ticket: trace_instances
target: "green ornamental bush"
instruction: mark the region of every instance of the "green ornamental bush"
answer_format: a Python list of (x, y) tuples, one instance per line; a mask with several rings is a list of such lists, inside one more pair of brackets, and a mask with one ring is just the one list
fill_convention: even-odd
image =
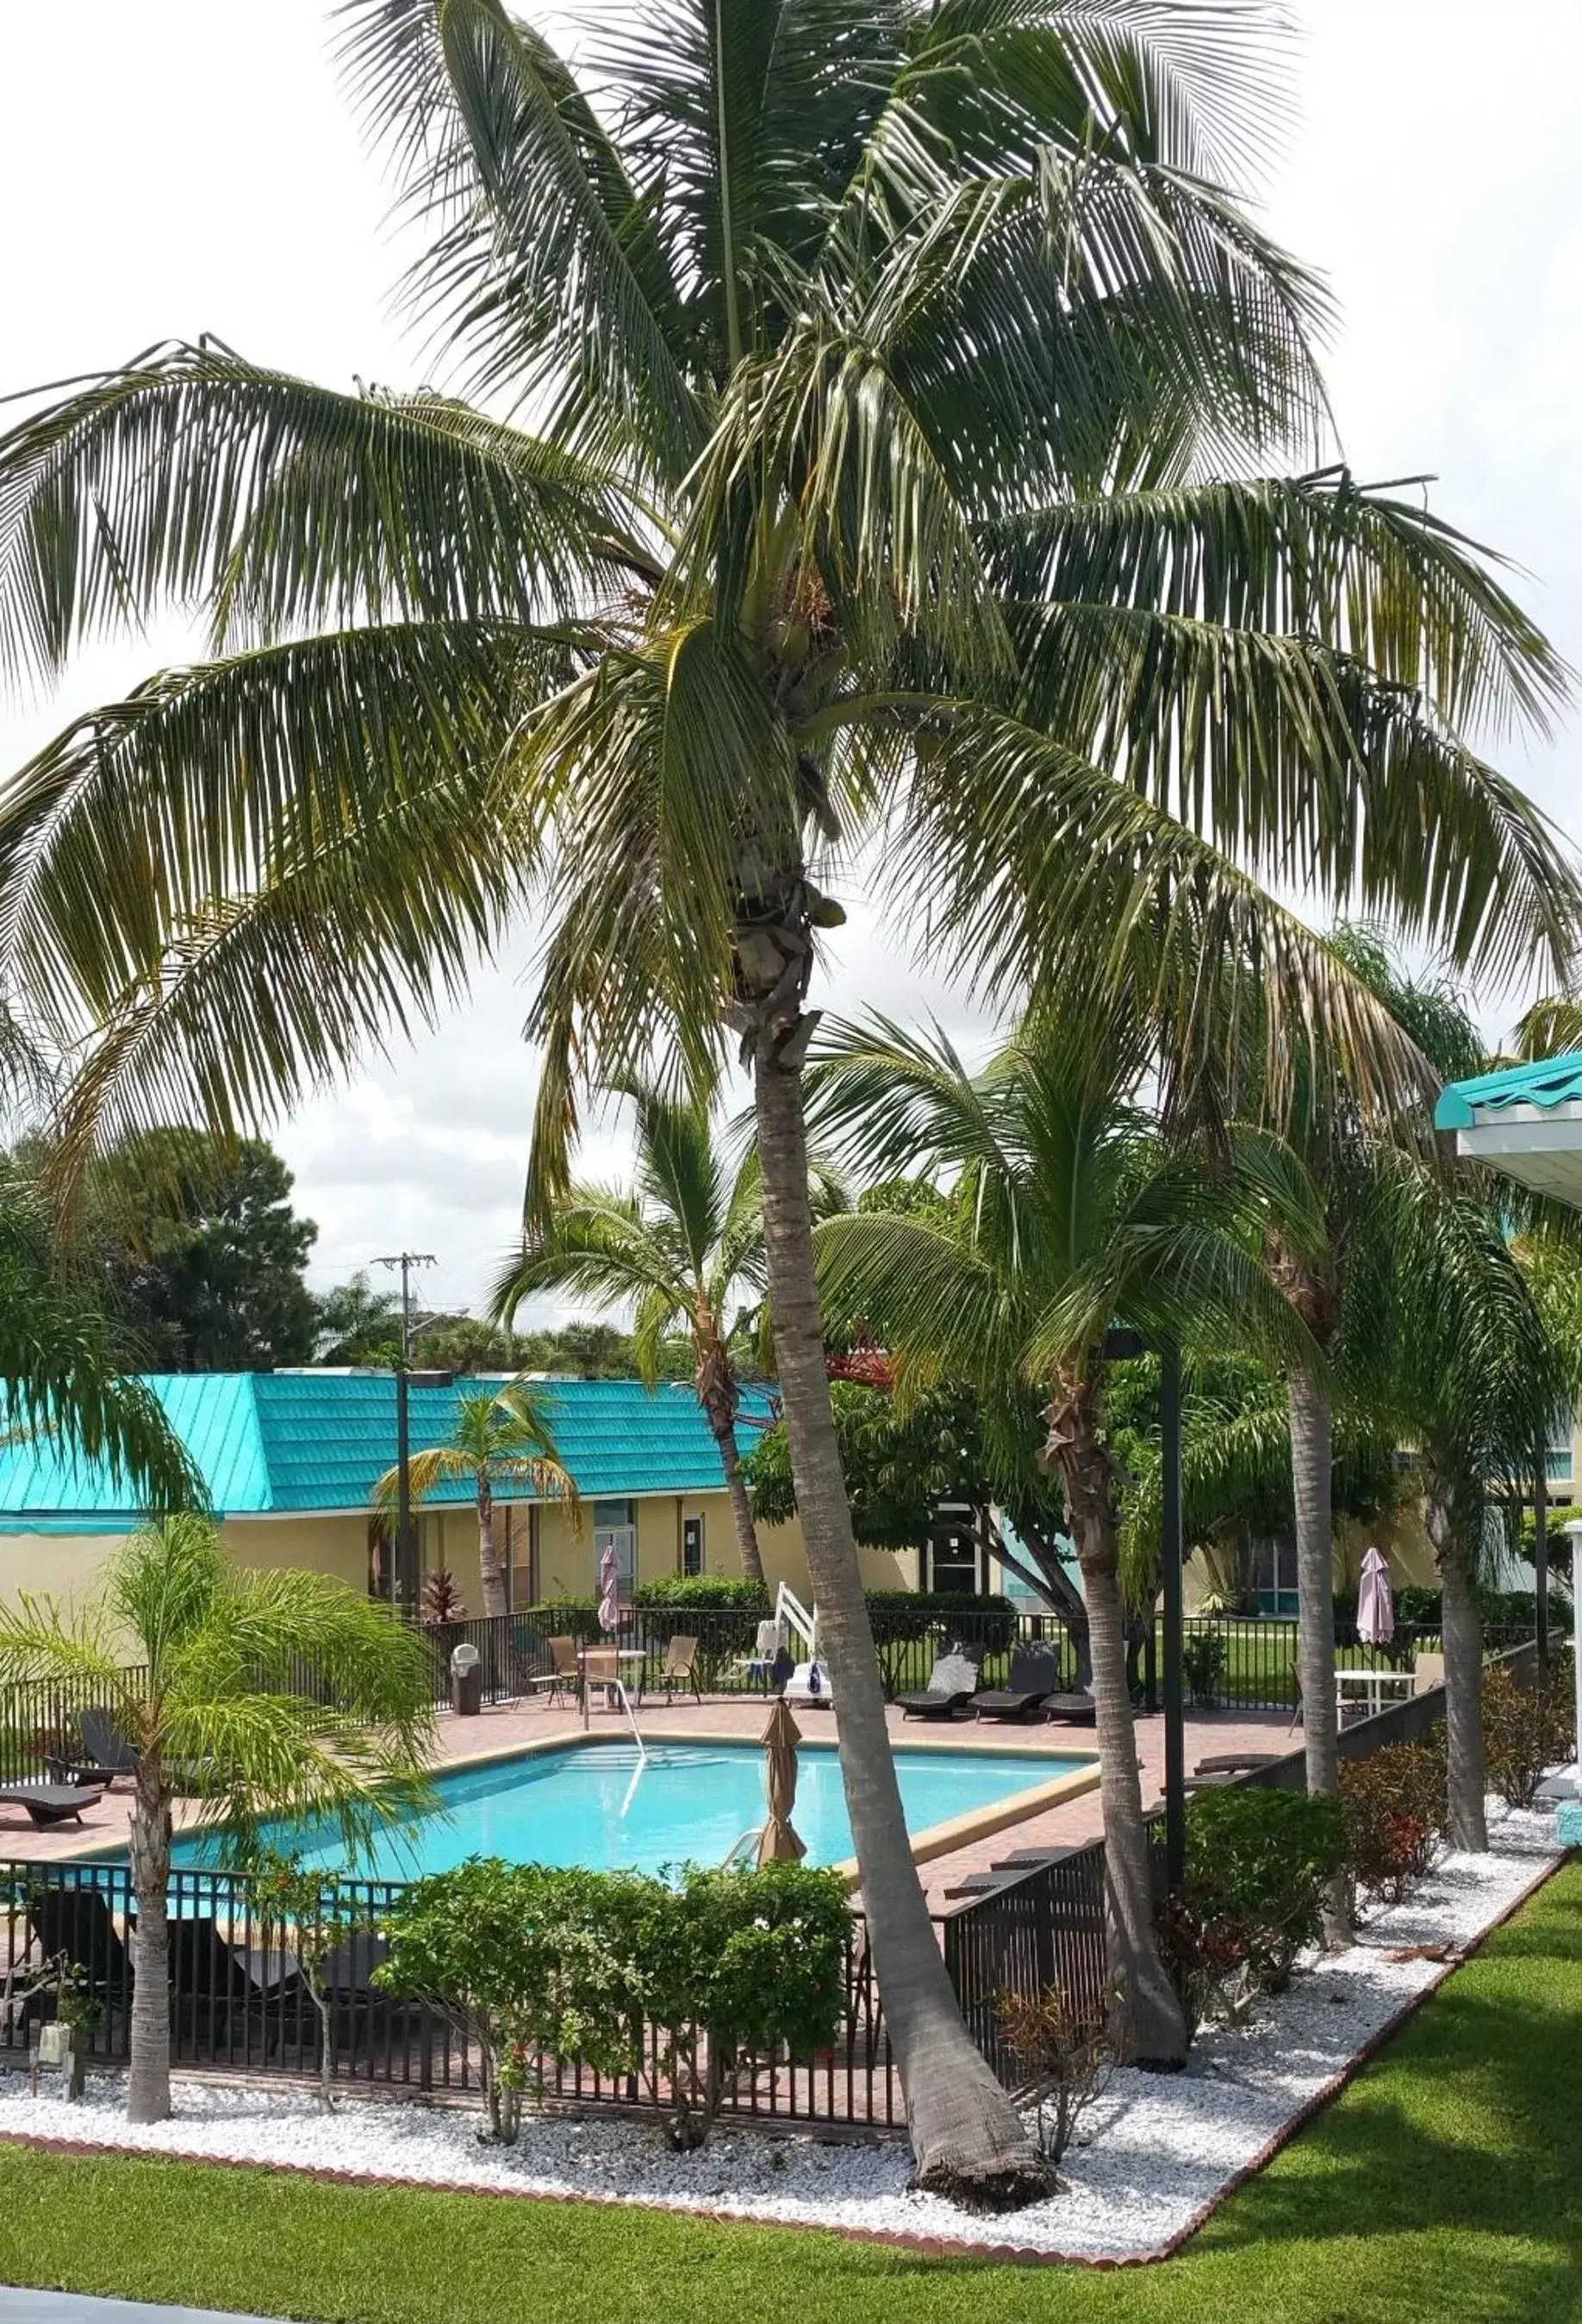
[(700, 2145), (747, 2058), (783, 2049), (802, 2057), (833, 2042), (844, 2014), (851, 1912), (837, 1875), (786, 1863), (727, 1872), (687, 1868), (676, 1882), (641, 1875), (508, 1865), (499, 1859), (476, 1858), (414, 1886), (387, 1921), (391, 1951), (377, 1978), (391, 1992), (425, 1998), (462, 2015), (478, 2048), (490, 2135), (509, 2144), (519, 2135), (523, 2097), (541, 2089), (556, 2062), (639, 2083), (676, 2148)]
[(1182, 1674), (1193, 1705), (1200, 1707), (1212, 1706), (1222, 1691), (1228, 1658), (1228, 1648), (1225, 1636), (1209, 1628), (1191, 1632), (1184, 1640), (1182, 1655)]
[(1356, 1887), (1385, 1902), (1397, 1901), (1409, 1884), (1430, 1870), (1449, 1830), (1449, 1812), (1443, 1730), (1437, 1728), (1422, 1741), (1388, 1745), (1365, 1757), (1340, 1762), (1340, 1798), (1344, 1819), (1347, 1865)]
[(1273, 1992), (1284, 1986), (1298, 1951), (1320, 1935), (1322, 1894), (1345, 1862), (1345, 1830), (1338, 1802), (1273, 1787), (1233, 1785), (1203, 1793), (1191, 1801), (1187, 1817), (1186, 1904), (1200, 1923), (1216, 1932), (1212, 1945), (1219, 1955), (1232, 1956), (1261, 1989)]
[(1482, 1691), (1482, 1720), (1486, 1779), (1511, 1808), (1531, 1809), (1544, 1775), (1576, 1756), (1576, 1711), (1570, 1662), (1566, 1657), (1543, 1683), (1522, 1684), (1505, 1668), (1496, 1665), (1485, 1671)]
[(667, 1576), (639, 1584), (633, 1600), (639, 1609), (660, 1608), (700, 1611), (743, 1611), (763, 1619), (772, 1611), (772, 1596), (765, 1584), (745, 1578), (702, 1574)]

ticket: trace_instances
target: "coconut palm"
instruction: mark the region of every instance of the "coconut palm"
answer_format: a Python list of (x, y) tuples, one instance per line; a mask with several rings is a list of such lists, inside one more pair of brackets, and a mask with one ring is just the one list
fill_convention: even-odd
[(173, 1801), (179, 1792), (197, 1796), (200, 1825), (226, 1825), (229, 1847), (244, 1861), (265, 1819), (302, 1814), (333, 1820), (352, 1856), (383, 1816), (408, 1812), (422, 1799), (421, 1770), (430, 1745), (430, 1674), (422, 1641), (378, 1606), (328, 1577), (293, 1568), (252, 1571), (232, 1567), (209, 1519), (181, 1513), (131, 1536), (111, 1560), (99, 1599), (73, 1618), (43, 1597), (0, 1609), (0, 1683), (64, 1678), (87, 1683), (138, 1756), (130, 1829), (130, 1865), (136, 1900), (128, 2108), (132, 2122), (159, 2121), (170, 2113), (168, 1918)]
[(635, 1307), (634, 1349), (641, 1375), (652, 1387), (659, 1379), (662, 1342), (677, 1326), (692, 1338), (698, 1397), (718, 1446), (731, 1499), (742, 1572), (761, 1583), (764, 1574), (750, 1495), (740, 1470), (735, 1432), (740, 1391), (731, 1343), (762, 1300), (766, 1273), (757, 1154), (750, 1148), (733, 1162), (716, 1135), (708, 1100), (670, 1094), (649, 1080), (634, 1079), (619, 1085), (636, 1113), (636, 1182), (631, 1190), (577, 1183), (556, 1197), (546, 1227), (529, 1230), (521, 1253), (509, 1263), (496, 1287), (493, 1314), (509, 1326), (521, 1301), (538, 1291), (558, 1287), (585, 1293), (604, 1305), (630, 1302)]
[(1152, 1873), (1138, 1775), (1120, 1572), (1120, 1478), (1105, 1434), (1106, 1333), (1118, 1321), (1170, 1337), (1259, 1322), (1298, 1347), (1301, 1332), (1257, 1259), (1259, 1230), (1287, 1188), (1278, 1141), (1238, 1131), (1218, 1174), (1164, 1146), (1140, 1100), (1152, 1047), (1139, 1011), (1074, 997), (1066, 1010), (1033, 1014), (980, 1074), (970, 1074), (943, 1033), (915, 1037), (881, 1017), (838, 1032), (820, 1056), (816, 1119), (848, 1146), (855, 1163), (883, 1176), (921, 1167), (954, 1183), (948, 1221), (861, 1213), (822, 1225), (816, 1238), (821, 1293), (829, 1315), (867, 1322), (911, 1379), (960, 1375), (991, 1388), (1013, 1377), (1038, 1388), (1047, 1401), (1045, 1459), (1060, 1474), (1084, 1582), (1099, 1752), (1118, 2025), (1127, 2055), (1163, 2063), (1184, 2057), (1187, 2034), (1180, 2002), (1154, 1943)]
[[(502, 1616), (508, 1611), (506, 1588), (492, 1530), (495, 1492), (509, 1486), (528, 1498), (561, 1500), (580, 1530), (580, 1502), (575, 1481), (557, 1453), (551, 1422), (543, 1403), (527, 1383), (520, 1380), (499, 1391), (463, 1394), (457, 1400), (450, 1439), (414, 1453), (409, 1462), (409, 1491), (414, 1501), (427, 1498), (442, 1481), (464, 1480), (473, 1486), (477, 1514), (480, 1570), (484, 1616)], [(398, 1466), (382, 1475), (374, 1488), (375, 1504), (389, 1510), (398, 1505), (400, 1471)]]
[(424, 250), (408, 286), (461, 392), (332, 392), (211, 344), (161, 347), (40, 409), (0, 445), (0, 669), (52, 671), (86, 636), (175, 601), (208, 619), (214, 654), (73, 726), (23, 769), (0, 807), (0, 969), (47, 1041), (80, 1061), (62, 1114), (63, 1154), (154, 1118), (262, 1118), (454, 995), (529, 908), (547, 941), (530, 1028), (544, 1041), (529, 1216), (566, 1188), (581, 1091), (677, 1042), (691, 1072), (712, 1071), (726, 1017), (753, 1078), (776, 1351), (872, 1940), (922, 2179), (988, 2201), (1044, 2183), (1025, 2134), (961, 2028), (906, 1845), (830, 1412), (815, 1288), (800, 1071), (831, 861), (864, 861), (936, 957), (967, 960), (991, 991), (1060, 975), (1072, 946), (1145, 990), (1182, 1078), (1200, 1075), (1201, 964), (1230, 956), (1263, 979), (1273, 1061), (1319, 1051), (1380, 1084), (1400, 1077), (1400, 1047), (1367, 995), (1257, 883), (1261, 874), (1433, 931), (1462, 963), (1567, 977), (1579, 911), (1573, 871), (1537, 816), (1472, 747), (1480, 722), (1545, 715), (1560, 665), (1479, 554), (1419, 505), (1313, 467), (1323, 402), (1309, 340), (1326, 307), (1311, 280), (1249, 221), (1234, 190), (1283, 105), (1275, 19), (1259, 0), (1111, 0), (1093, 10), (1036, 0), (658, 0), (636, 32), (600, 33), (582, 75), (497, 0), (352, 0), (338, 18), (348, 73)]

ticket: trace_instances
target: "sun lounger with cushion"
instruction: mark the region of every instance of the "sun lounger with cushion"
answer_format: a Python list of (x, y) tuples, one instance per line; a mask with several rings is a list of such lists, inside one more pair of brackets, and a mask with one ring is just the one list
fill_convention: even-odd
[(937, 1657), (926, 1690), (899, 1696), (897, 1702), (907, 1717), (948, 1718), (970, 1705), (978, 1687), (979, 1658), (957, 1644)]
[(1018, 1646), (1014, 1654), (1007, 1687), (980, 1692), (973, 1697), (972, 1707), (978, 1717), (1008, 1720), (1030, 1718), (1060, 1686), (1059, 1655), (1048, 1645), (1028, 1644)]

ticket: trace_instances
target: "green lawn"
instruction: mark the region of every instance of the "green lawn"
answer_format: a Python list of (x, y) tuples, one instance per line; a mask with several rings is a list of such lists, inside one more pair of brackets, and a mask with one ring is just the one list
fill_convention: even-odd
[(315, 2319), (453, 2324), (597, 2324), (629, 2314), (731, 2324), (745, 2319), (862, 2319), (862, 2324), (1016, 2324), (1031, 2318), (1078, 2324), (1568, 2324), (1582, 2316), (1582, 1866), (1575, 1861), (1423, 2012), (1382, 2061), (1205, 2230), (1186, 2257), (1157, 2268), (1102, 2273), (931, 2262), (836, 2238), (567, 2205), (333, 2187), (282, 2176), (150, 2162), (69, 2158), (0, 2147), (0, 2279)]

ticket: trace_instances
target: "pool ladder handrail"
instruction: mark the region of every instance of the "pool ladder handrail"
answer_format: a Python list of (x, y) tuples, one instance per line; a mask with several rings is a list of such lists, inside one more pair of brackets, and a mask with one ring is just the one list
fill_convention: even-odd
[(741, 1857), (743, 1852), (750, 1843), (755, 1848), (761, 1841), (764, 1827), (755, 1827), (743, 1831), (731, 1845), (722, 1861), (720, 1868), (730, 1869)]

